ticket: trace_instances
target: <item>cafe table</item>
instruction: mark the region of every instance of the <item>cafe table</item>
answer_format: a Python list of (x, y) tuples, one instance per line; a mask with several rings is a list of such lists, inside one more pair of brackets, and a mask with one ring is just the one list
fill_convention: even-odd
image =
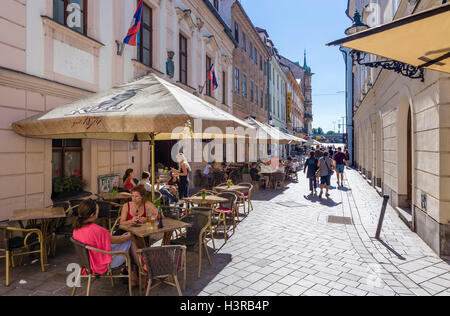
[(218, 186), (214, 188), (216, 191), (223, 192), (231, 191), (240, 192), (244, 192), (249, 190), (249, 188), (245, 186), (233, 185), (229, 186), (231, 187), (225, 186)]
[(170, 245), (170, 241), (173, 233), (177, 230), (190, 227), (191, 225), (187, 223), (177, 220), (169, 218), (164, 218), (163, 222), (165, 227), (160, 228), (153, 226), (149, 223), (137, 224), (132, 224), (120, 225), (120, 229), (124, 230), (129, 232), (135, 236), (139, 239), (138, 244), (139, 248), (146, 248), (144, 238), (149, 237), (160, 234), (164, 234), (162, 245)]
[(216, 204), (224, 203), (228, 202), (228, 199), (220, 197), (213, 195), (207, 195), (204, 200), (202, 196), (193, 196), (188, 198), (184, 198), (183, 200), (191, 204), (200, 205), (210, 206)]
[[(43, 243), (44, 247), (47, 247), (48, 239), (47, 241), (48, 233), (48, 228), (49, 224), (52, 219), (65, 218), (66, 216), (64, 208), (60, 207), (56, 207), (54, 208), (36, 208), (22, 209), (14, 210), (12, 215), (9, 219), (10, 222), (19, 222), (21, 228), (25, 228), (24, 221), (37, 221), (37, 220), (41, 222), (40, 229), (44, 238)], [(47, 251), (48, 250), (44, 249), (44, 263), (47, 264)]]

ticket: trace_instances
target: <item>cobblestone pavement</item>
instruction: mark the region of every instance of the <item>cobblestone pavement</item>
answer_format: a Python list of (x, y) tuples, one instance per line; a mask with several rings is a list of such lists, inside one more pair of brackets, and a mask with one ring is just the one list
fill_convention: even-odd
[[(234, 235), (229, 234), (229, 240), (225, 245), (219, 237), (216, 243), (221, 248), (212, 256), (213, 265), (209, 266), (206, 260), (203, 261), (202, 276), (198, 280), (196, 275), (197, 257), (196, 252), (188, 252), (188, 277), (185, 295), (218, 296), (248, 295), (253, 296), (319, 296), (359, 296), (428, 295), (450, 296), (450, 262), (443, 261), (414, 233), (409, 230), (389, 205), (387, 210), (380, 242), (374, 238), (383, 198), (355, 171), (346, 169), (345, 189), (332, 188), (330, 199), (309, 196), (308, 186), (303, 174), (299, 177), (299, 183), (291, 183), (284, 190), (272, 191), (262, 190), (254, 194), (253, 210), (247, 218), (241, 220)], [(65, 285), (67, 263), (76, 262), (71, 245), (61, 239), (56, 258), (51, 258), (46, 273), (40, 272), (38, 263), (12, 269), (12, 285), (4, 288), (4, 272), (0, 270), (0, 295), (70, 295), (71, 290)], [(113, 288), (107, 279), (95, 282), (92, 291), (92, 295), (127, 295), (127, 285), (120, 284)], [(164, 286), (152, 290), (152, 295), (176, 295), (176, 289)], [(352, 218), (353, 224), (342, 221), (342, 217)], [(85, 283), (77, 294), (84, 295)], [(26, 284), (19, 284), (19, 280), (27, 280)]]

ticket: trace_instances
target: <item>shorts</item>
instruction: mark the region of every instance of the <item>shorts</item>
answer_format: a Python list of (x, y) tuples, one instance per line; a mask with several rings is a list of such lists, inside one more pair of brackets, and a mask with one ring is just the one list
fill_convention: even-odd
[(343, 164), (341, 165), (336, 165), (337, 172), (340, 174), (343, 174), (345, 169), (345, 165)]
[(327, 175), (329, 176), (321, 176), (321, 185), (325, 185), (330, 186), (331, 184), (331, 176)]
[[(111, 251), (113, 252), (118, 251), (128, 253), (130, 249), (131, 245), (131, 240), (121, 244), (112, 244), (111, 247)], [(125, 262), (125, 257), (121, 256), (117, 256), (113, 258), (111, 263), (110, 266), (113, 269), (122, 266)]]

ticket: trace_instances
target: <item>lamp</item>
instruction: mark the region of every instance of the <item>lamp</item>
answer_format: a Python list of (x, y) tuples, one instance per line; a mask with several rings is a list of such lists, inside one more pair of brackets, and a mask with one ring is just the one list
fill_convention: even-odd
[(362, 22), (360, 13), (356, 10), (353, 18), (354, 24), (350, 27), (345, 30), (345, 34), (349, 36), (354, 34), (365, 30), (369, 28), (369, 26), (363, 23)]

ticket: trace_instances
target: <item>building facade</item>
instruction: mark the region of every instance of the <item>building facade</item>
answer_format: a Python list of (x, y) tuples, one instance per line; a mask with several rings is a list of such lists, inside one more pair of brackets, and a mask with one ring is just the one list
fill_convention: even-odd
[[(390, 197), (390, 202), (417, 233), (434, 251), (443, 256), (450, 256), (450, 170), (448, 162), (450, 147), (450, 74), (426, 69), (424, 73), (424, 81), (409, 78), (388, 70), (384, 70), (348, 63), (354, 77), (353, 94), (355, 161), (358, 168), (381, 191)], [(379, 0), (376, 6), (368, 1), (356, 1), (349, 1), (349, 16), (353, 16), (355, 9), (362, 13), (364, 23), (371, 27), (386, 23), (440, 5), (442, 1), (423, 0), (419, 1), (397, 1)], [(370, 55), (366, 57), (366, 61), (375, 61), (379, 57)]]
[(225, 10), (231, 10), (230, 26), (233, 31), (235, 40), (238, 44), (233, 53), (233, 114), (242, 120), (248, 117), (253, 117), (261, 122), (267, 122), (268, 118), (267, 91), (268, 84), (267, 71), (267, 62), (269, 54), (264, 44), (256, 31), (254, 26), (241, 4), (237, 1), (224, 1), (219, 4), (221, 8), (220, 12), (226, 16)]
[[(292, 104), (289, 115), (290, 119), (288, 122), (288, 129), (298, 137), (303, 138), (307, 137), (309, 134), (308, 128), (311, 126), (312, 118), (306, 118), (306, 107), (307, 101), (304, 94), (305, 90), (305, 84), (307, 77), (309, 74), (305, 69), (299, 65), (299, 62), (293, 62), (282, 56), (280, 56), (280, 62), (288, 80), (288, 93), (292, 93)], [(311, 108), (312, 102), (309, 102), (309, 113), (311, 113)], [(312, 87), (308, 86), (308, 92), (310, 93)], [(309, 84), (310, 80), (308, 80)]]
[[(137, 47), (125, 46), (122, 53), (119, 44), (125, 36), (139, 1), (40, 0), (28, 1), (3, 0), (1, 13), (2, 31), (0, 35), (0, 109), (1, 113), (0, 140), (2, 144), (0, 151), (0, 161), (3, 166), (0, 176), (0, 220), (8, 219), (14, 209), (51, 206), (54, 179), (80, 173), (88, 181), (85, 190), (96, 193), (98, 189), (98, 176), (116, 174), (122, 175), (127, 168), (134, 168), (137, 178), (142, 171), (149, 169), (150, 155), (148, 144), (92, 140), (43, 140), (20, 137), (11, 130), (12, 123), (115, 86), (153, 72), (229, 112), (233, 113), (232, 74), (232, 57), (235, 44), (231, 31), (221, 18), (214, 6), (215, 1), (201, 0), (190, 1), (174, 0), (144, 0), (143, 19)], [(208, 67), (214, 63), (219, 88), (213, 91), (206, 79)]]

